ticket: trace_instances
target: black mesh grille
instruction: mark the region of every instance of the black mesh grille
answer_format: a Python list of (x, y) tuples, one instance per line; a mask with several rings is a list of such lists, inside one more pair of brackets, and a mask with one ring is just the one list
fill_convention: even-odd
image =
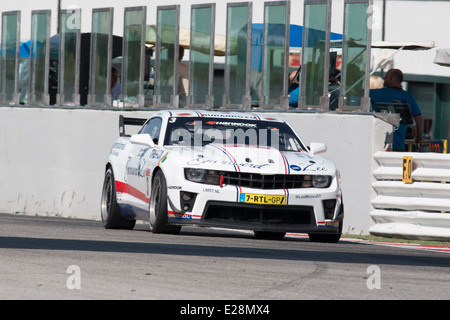
[(309, 225), (315, 223), (313, 208), (310, 206), (269, 206), (231, 203), (209, 201), (206, 206), (205, 211), (203, 216), (205, 220), (223, 221), (259, 224), (284, 225)]
[(229, 185), (243, 187), (247, 187), (259, 189), (287, 189), (304, 188), (311, 187), (311, 176), (307, 175), (283, 175), (279, 174), (275, 175), (264, 175), (253, 173), (229, 172), (225, 172), (223, 175), (223, 185)]

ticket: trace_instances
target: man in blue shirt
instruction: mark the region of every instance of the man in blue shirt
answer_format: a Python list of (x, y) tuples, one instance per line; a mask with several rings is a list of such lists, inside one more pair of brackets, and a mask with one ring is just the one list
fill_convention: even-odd
[(299, 92), (299, 81), (300, 71), (301, 67), (296, 71), (292, 72), (289, 76), (289, 84), (290, 82), (289, 91), (289, 107), (292, 108), (298, 108)]
[(289, 93), (289, 104), (290, 108), (298, 108), (299, 92), (299, 87), (296, 88), (290, 92)]
[[(421, 114), (421, 111), (414, 97), (409, 93), (401, 88), (401, 84), (403, 80), (403, 74), (401, 70), (397, 69), (391, 69), (386, 74), (384, 80), (384, 88), (380, 89), (374, 89), (370, 91), (371, 104), (373, 111), (377, 112), (376, 102), (399, 102), (408, 104), (417, 126), (412, 130), (417, 144), (421, 139), (423, 134), (423, 118)], [(401, 124), (394, 133), (393, 151), (405, 151), (405, 138), (408, 125), (406, 124)]]

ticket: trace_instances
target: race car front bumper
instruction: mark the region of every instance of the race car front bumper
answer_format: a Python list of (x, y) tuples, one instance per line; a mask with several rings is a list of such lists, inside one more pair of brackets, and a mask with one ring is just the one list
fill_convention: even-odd
[[(168, 187), (169, 203), (169, 224), (210, 226), (263, 231), (300, 233), (341, 233), (343, 217), (343, 208), (342, 195), (339, 187), (335, 181), (329, 188), (319, 189), (320, 188), (308, 189), (257, 190), (248, 188), (208, 186), (199, 188), (199, 184), (189, 183), (182, 187)], [(249, 195), (257, 196), (261, 198), (265, 197), (266, 203), (250, 203), (246, 201)]]
[(197, 216), (192, 215), (188, 213), (172, 211), (169, 212), (169, 223), (182, 225), (191, 224), (204, 226), (243, 229), (259, 231), (285, 232), (300, 233), (340, 233), (342, 228), (343, 214), (342, 204), (335, 201), (339, 214), (329, 219), (325, 219), (317, 221), (314, 211), (314, 206), (304, 205), (260, 205), (212, 200), (207, 201), (202, 214)]

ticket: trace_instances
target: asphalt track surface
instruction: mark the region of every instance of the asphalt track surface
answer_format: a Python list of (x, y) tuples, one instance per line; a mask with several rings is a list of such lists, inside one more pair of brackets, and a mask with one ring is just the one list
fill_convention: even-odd
[(312, 243), (305, 237), (287, 237), (283, 240), (256, 240), (252, 234), (239, 231), (184, 227), (179, 235), (152, 234), (147, 225), (138, 223), (134, 230), (105, 230), (99, 221), (48, 217), (0, 214), (0, 300), (16, 299), (25, 300), (44, 299), (101, 299), (212, 300), (254, 301), (314, 299), (354, 299), (358, 300), (375, 299), (450, 299), (450, 253), (371, 244), (343, 239), (337, 244)]

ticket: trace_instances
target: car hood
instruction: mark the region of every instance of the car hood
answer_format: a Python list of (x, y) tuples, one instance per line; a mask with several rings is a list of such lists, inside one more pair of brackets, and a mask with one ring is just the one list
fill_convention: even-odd
[(332, 175), (337, 170), (331, 160), (318, 156), (312, 155), (306, 152), (281, 151), (277, 149), (268, 147), (243, 146), (235, 145), (210, 144), (203, 147), (172, 147), (169, 153), (169, 157), (177, 166), (185, 168), (187, 167), (200, 168), (214, 170), (248, 172), (266, 174), (323, 174)]

